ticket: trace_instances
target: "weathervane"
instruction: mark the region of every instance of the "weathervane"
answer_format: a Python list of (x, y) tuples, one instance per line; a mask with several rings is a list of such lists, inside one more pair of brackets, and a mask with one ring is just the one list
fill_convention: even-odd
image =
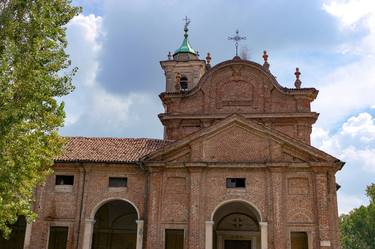
[(188, 35), (187, 33), (188, 31), (188, 25), (189, 25), (191, 21), (186, 15), (184, 19), (183, 19), (185, 22), (184, 30), (185, 32), (185, 37), (189, 36)]
[(236, 56), (238, 56), (238, 42), (241, 40), (246, 40), (246, 37), (243, 37), (239, 36), (239, 31), (237, 28), (236, 33), (236, 35), (232, 37), (228, 37), (228, 40), (234, 40), (235, 42), (236, 52)]

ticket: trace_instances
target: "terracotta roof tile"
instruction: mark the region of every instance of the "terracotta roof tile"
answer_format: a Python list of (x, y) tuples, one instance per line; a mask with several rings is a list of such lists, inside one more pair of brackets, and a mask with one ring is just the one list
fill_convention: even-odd
[(94, 137), (65, 137), (68, 141), (64, 148), (63, 152), (54, 162), (111, 162), (115, 163), (126, 162), (133, 162), (137, 161), (144, 156), (172, 142), (158, 139), (142, 138), (116, 138)]

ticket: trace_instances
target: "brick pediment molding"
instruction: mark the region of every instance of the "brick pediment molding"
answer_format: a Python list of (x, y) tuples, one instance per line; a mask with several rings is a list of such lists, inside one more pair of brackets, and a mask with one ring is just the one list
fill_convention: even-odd
[(233, 114), (211, 126), (195, 132), (180, 140), (174, 142), (144, 157), (143, 160), (147, 162), (179, 162), (251, 162), (262, 163), (285, 162), (314, 162), (327, 163), (327, 165), (335, 165), (340, 168), (343, 163), (338, 159), (312, 146), (295, 139), (279, 131), (267, 127), (263, 125), (247, 119), (238, 114)]

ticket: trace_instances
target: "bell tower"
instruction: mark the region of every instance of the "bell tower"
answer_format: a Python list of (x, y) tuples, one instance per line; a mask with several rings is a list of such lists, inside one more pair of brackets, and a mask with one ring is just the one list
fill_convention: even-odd
[(185, 16), (184, 37), (181, 45), (173, 54), (169, 53), (168, 56), (168, 60), (160, 62), (161, 66), (165, 73), (166, 79), (166, 87), (165, 92), (186, 92), (190, 90), (196, 86), (202, 76), (206, 71), (207, 64), (205, 60), (200, 60), (198, 52), (193, 49), (190, 44), (188, 38), (188, 25), (190, 24), (190, 20)]

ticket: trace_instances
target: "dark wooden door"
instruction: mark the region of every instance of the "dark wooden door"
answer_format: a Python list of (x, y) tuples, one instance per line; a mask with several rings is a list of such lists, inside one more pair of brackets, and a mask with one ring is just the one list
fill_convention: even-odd
[(225, 242), (224, 249), (251, 249), (251, 240), (225, 240)]

